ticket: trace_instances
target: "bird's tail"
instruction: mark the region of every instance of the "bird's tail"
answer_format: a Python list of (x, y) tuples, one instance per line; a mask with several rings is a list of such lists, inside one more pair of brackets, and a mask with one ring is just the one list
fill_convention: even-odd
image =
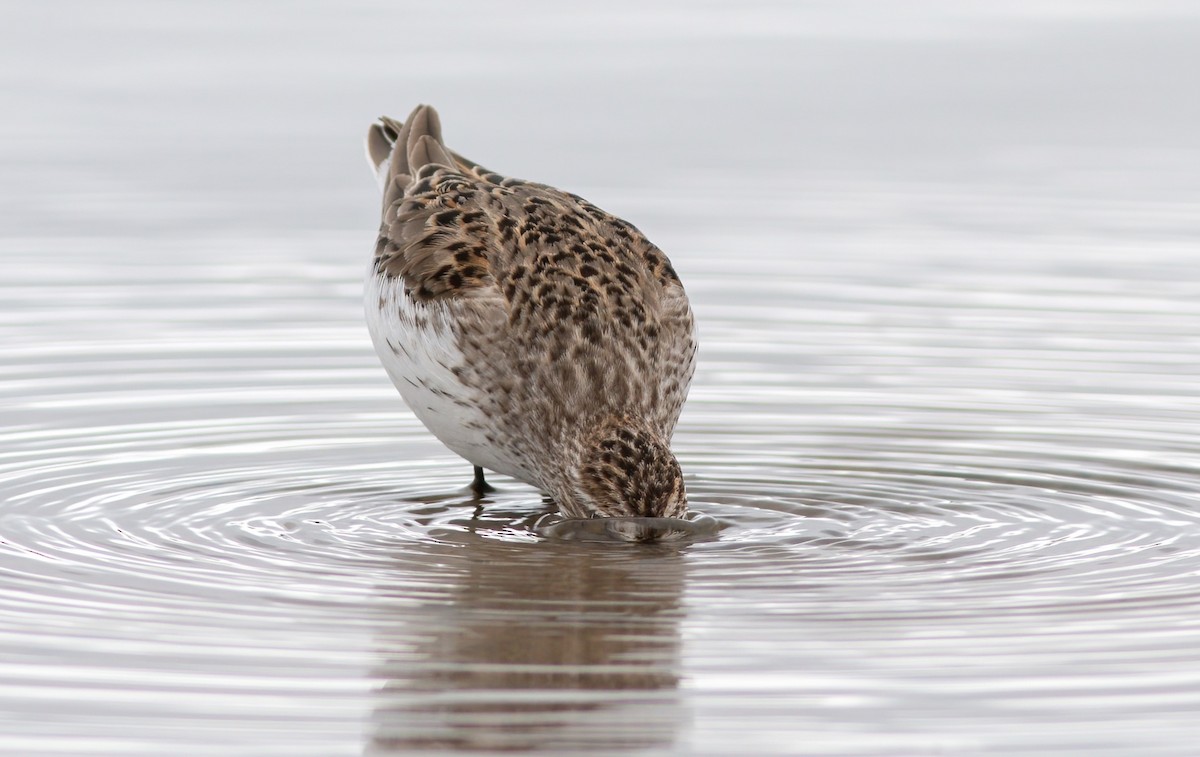
[(432, 163), (452, 167), (456, 166), (455, 158), (442, 141), (440, 120), (435, 109), (427, 105), (418, 105), (403, 123), (384, 116), (370, 126), (366, 142), (367, 156), (384, 195), (385, 206), (402, 195), (405, 189), (422, 166)]

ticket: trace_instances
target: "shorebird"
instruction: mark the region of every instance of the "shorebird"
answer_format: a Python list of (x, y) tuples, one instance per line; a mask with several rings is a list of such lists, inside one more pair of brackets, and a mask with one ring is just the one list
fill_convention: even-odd
[(366, 153), (383, 192), (382, 224), (365, 285), (366, 320), (381, 363), (411, 410), (446, 447), (473, 464), (475, 492), (488, 491), (484, 469), (512, 476), (545, 492), (566, 517), (683, 516), (688, 508), (682, 473), (669, 445), (692, 378), (697, 345), (689, 300), (668, 258), (634, 226), (569, 192), (496, 174), (446, 148), (436, 110), (422, 104), (403, 123), (384, 116), (369, 128)]

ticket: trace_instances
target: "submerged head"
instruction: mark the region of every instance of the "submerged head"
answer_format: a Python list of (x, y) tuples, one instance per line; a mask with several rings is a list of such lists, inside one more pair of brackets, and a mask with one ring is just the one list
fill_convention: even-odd
[(575, 517), (681, 517), (687, 513), (687, 499), (680, 466), (665, 441), (645, 426), (626, 419), (616, 419), (600, 425), (584, 442), (578, 467), (575, 473), (569, 502), (559, 502), (564, 512)]

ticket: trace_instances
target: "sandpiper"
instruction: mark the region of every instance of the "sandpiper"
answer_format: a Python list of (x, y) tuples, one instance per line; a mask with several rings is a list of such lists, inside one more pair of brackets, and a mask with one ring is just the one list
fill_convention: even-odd
[(511, 476), (548, 493), (566, 517), (682, 516), (688, 511), (682, 473), (669, 445), (693, 375), (696, 345), (692, 312), (684, 290), (667, 257), (635, 227), (569, 192), (496, 174), (446, 148), (436, 110), (422, 104), (402, 123), (384, 116), (369, 128), (366, 151), (383, 191), (382, 222), (365, 289), (366, 318), (373, 343), (385, 369), (412, 411), (443, 444), (475, 466), (474, 490), (485, 492), (484, 468)]

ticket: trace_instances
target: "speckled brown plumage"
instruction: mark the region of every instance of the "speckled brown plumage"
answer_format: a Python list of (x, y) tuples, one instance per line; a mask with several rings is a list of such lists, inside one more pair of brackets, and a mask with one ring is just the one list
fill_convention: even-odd
[(384, 186), (383, 220), (368, 280), (366, 304), (373, 340), (391, 377), (416, 414), (447, 446), (476, 465), (512, 475), (544, 490), (570, 515), (680, 515), (687, 509), (682, 477), (668, 446), (692, 377), (696, 348), (691, 311), (680, 281), (665, 255), (630, 224), (567, 192), (498, 175), (446, 149), (434, 109), (422, 105), (402, 124), (386, 117), (370, 128), (367, 150)]

